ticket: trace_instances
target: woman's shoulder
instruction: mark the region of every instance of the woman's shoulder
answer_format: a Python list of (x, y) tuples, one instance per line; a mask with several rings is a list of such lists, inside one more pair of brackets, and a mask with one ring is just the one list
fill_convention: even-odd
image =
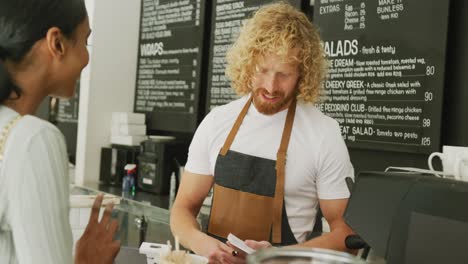
[(34, 116), (29, 115), (25, 115), (19, 120), (10, 133), (11, 141), (7, 142), (7, 146), (9, 143), (18, 147), (23, 146), (30, 149), (34, 145), (43, 145), (43, 142), (47, 142), (46, 144), (50, 147), (55, 147), (64, 145), (64, 136), (56, 126), (49, 122)]
[[(45, 120), (32, 115), (24, 115), (15, 124), (10, 131), (10, 135), (14, 135), (21, 134), (24, 138), (28, 138), (33, 137), (38, 135), (49, 134), (61, 134), (60, 130), (53, 124)], [(11, 109), (0, 104), (0, 128), (2, 129), (6, 126), (20, 114)]]
[(60, 130), (56, 126), (51, 123), (47, 121), (31, 115), (24, 115), (20, 120), (17, 125), (20, 133), (21, 131), (24, 135), (30, 137), (34, 137), (44, 135), (61, 135)]

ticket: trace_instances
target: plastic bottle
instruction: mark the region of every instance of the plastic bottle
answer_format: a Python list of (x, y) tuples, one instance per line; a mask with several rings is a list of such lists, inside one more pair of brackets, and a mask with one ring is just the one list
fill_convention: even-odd
[(123, 168), (126, 170), (126, 174), (123, 178), (122, 185), (122, 196), (126, 197), (128, 196), (133, 197), (135, 196), (136, 186), (136, 165), (134, 164), (128, 164)]

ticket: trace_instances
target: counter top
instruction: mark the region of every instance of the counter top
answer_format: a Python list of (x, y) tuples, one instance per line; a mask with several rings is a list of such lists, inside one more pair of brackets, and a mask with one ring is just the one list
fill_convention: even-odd
[[(147, 203), (125, 198), (122, 198), (119, 204), (115, 206), (111, 216), (119, 222), (119, 229), (115, 238), (120, 240), (122, 246), (139, 248), (140, 243), (144, 241), (158, 243), (165, 243), (169, 240), (173, 240), (169, 224), (169, 218), (170, 214), (168, 209), (155, 206)], [(88, 187), (78, 186), (72, 186), (70, 193), (72, 195), (85, 195), (90, 194), (94, 195), (104, 191)], [(109, 192), (107, 192), (113, 194), (115, 193)]]
[[(174, 240), (171, 232), (169, 223), (170, 217), (170, 213), (169, 209), (172, 204), (168, 195), (164, 196), (143, 192), (137, 192), (134, 197), (126, 195), (122, 196), (121, 188), (97, 184), (88, 184), (84, 186), (71, 185), (70, 195), (94, 195), (102, 192), (107, 193), (122, 197), (119, 204), (114, 207), (112, 217), (118, 221), (119, 225), (119, 230), (115, 238), (120, 240), (122, 246), (131, 247), (139, 247), (141, 242), (165, 243), (169, 240)], [(197, 219), (201, 225), (203, 230), (206, 230), (209, 208), (203, 208), (202, 212)]]

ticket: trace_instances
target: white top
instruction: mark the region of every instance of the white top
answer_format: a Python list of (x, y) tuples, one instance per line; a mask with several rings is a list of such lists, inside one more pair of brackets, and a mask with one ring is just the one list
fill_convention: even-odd
[[(4, 151), (4, 160), (0, 162), (0, 263), (4, 264), (17, 263), (56, 264), (72, 263), (72, 235), (69, 220), (69, 180), (67, 167), (68, 163), (65, 142), (63, 136), (59, 130), (51, 124), (33, 116), (24, 116), (13, 128), (7, 140)], [(11, 109), (0, 105), (0, 130), (18, 114)]]
[[(338, 122), (326, 116), (311, 104), (298, 103), (287, 155), (285, 178), (285, 206), (291, 228), (298, 242), (303, 242), (314, 226), (318, 205), (318, 199), (340, 199), (350, 197), (344, 177), (354, 177), (354, 171), (349, 159), (349, 154), (340, 133)], [(245, 96), (226, 105), (215, 108), (207, 115), (198, 128), (190, 145), (188, 159), (185, 169), (193, 173), (207, 175), (213, 175), (217, 157), (236, 119), (249, 96)], [(287, 110), (282, 111), (270, 116), (262, 114), (252, 105), (247, 113), (231, 147), (231, 150), (259, 157), (276, 160), (276, 155), (279, 147), (286, 118)]]

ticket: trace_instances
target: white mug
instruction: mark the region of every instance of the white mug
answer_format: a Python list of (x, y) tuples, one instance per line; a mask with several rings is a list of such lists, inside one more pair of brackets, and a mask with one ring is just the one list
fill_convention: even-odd
[(444, 174), (448, 175), (452, 175), (458, 180), (468, 181), (468, 147), (450, 146), (443, 146), (443, 153), (437, 152), (431, 153), (428, 159), (428, 165), (431, 170), (434, 170), (432, 163), (433, 157), (439, 157), (442, 162), (443, 170)]

